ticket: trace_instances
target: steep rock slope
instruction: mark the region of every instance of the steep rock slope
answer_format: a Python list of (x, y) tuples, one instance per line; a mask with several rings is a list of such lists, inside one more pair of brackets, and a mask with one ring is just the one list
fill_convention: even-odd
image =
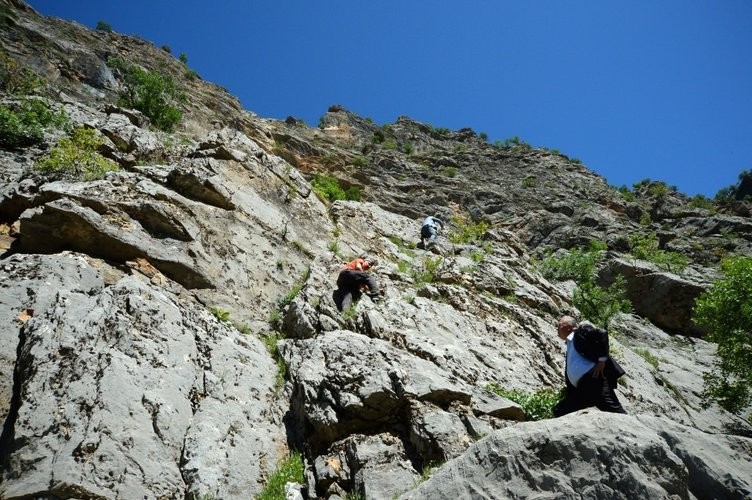
[[(48, 176), (34, 166), (66, 130), (49, 129), (40, 145), (0, 151), (0, 206), (6, 251), (0, 262), (0, 414), (3, 418), (1, 497), (248, 498), (259, 493), (280, 459), (292, 448), (303, 452), (306, 489), (308, 497), (360, 495), (366, 498), (431, 498), (480, 494), (520, 497), (538, 494), (618, 497), (625, 488), (645, 497), (742, 497), (750, 491), (750, 424), (716, 408), (702, 408), (699, 393), (715, 352), (686, 319), (693, 297), (708, 284), (722, 233), (725, 251), (749, 252), (749, 218), (691, 208), (679, 193), (626, 201), (597, 176), (561, 154), (527, 148), (491, 146), (470, 130), (445, 131), (404, 118), (383, 128), (334, 106), (315, 130), (296, 120), (268, 121), (244, 111), (225, 91), (194, 76), (170, 55), (142, 40), (40, 16), (21, 2), (2, 0), (7, 16), (0, 39), (9, 59), (45, 79), (38, 97), (65, 111), (72, 125), (98, 130), (106, 139), (100, 151), (121, 167), (94, 181)], [(620, 315), (612, 323), (613, 352), (629, 373), (618, 392), (630, 416), (610, 416), (587, 410), (558, 420), (525, 423), (521, 406), (485, 388), (490, 384), (525, 392), (560, 387), (564, 356), (553, 325), (560, 314), (573, 311), (570, 285), (546, 281), (533, 263), (546, 249), (578, 247), (594, 237), (608, 242), (610, 264), (601, 275), (605, 283), (616, 273), (628, 276), (637, 315)], [(172, 134), (154, 130), (141, 113), (115, 105), (125, 83), (111, 64), (112, 55), (170, 74), (189, 97), (181, 106), (184, 117)], [(332, 291), (342, 261), (365, 252), (381, 260), (373, 274), (386, 291), (378, 304), (366, 298), (342, 315), (333, 304)], [(480, 239), (461, 244), (440, 240), (440, 255), (415, 248), (421, 218), (429, 212), (484, 218), (491, 226)], [(696, 262), (680, 276), (625, 257), (626, 234), (658, 230), (665, 248), (688, 249)], [(314, 172), (337, 176), (344, 186), (360, 186), (364, 201), (322, 202), (307, 181)], [(417, 486), (433, 467), (435, 477)]]

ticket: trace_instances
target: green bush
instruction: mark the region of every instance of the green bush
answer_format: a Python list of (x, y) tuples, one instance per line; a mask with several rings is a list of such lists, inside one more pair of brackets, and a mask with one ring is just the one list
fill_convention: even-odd
[(624, 200), (628, 202), (633, 202), (637, 199), (636, 198), (634, 194), (626, 185), (622, 184), (619, 188), (616, 188), (617, 192), (619, 192)]
[(346, 189), (342, 187), (338, 179), (323, 174), (315, 173), (311, 181), (311, 186), (315, 193), (321, 198), (333, 202), (339, 200), (346, 200), (359, 201), (361, 197), (360, 187), (352, 186)]
[(27, 147), (39, 143), (43, 140), (43, 131), (48, 128), (55, 127), (61, 128), (67, 125), (68, 119), (64, 109), (57, 112), (53, 111), (43, 100), (27, 98), (23, 100), (15, 110), (0, 104), (0, 147), (11, 148)]
[(563, 397), (563, 390), (543, 389), (537, 391), (533, 393), (526, 393), (516, 390), (508, 390), (495, 383), (486, 385), (485, 389), (520, 405), (524, 411), (526, 420), (531, 421), (539, 420), (553, 417), (553, 408)]
[(591, 241), (587, 251), (576, 249), (561, 257), (550, 256), (544, 259), (539, 266), (541, 272), (546, 278), (560, 280), (572, 279), (577, 284), (573, 294), (573, 303), (582, 314), (586, 318), (596, 325), (606, 327), (612, 317), (619, 312), (627, 312), (631, 310), (631, 305), (626, 295), (626, 282), (623, 276), (617, 276), (608, 288), (604, 288), (597, 284), (597, 269), (604, 256), (605, 244), (597, 241)]
[(109, 63), (112, 67), (125, 72), (125, 91), (121, 96), (118, 102), (120, 106), (127, 107), (139, 110), (150, 119), (156, 128), (168, 132), (173, 130), (175, 126), (182, 118), (182, 113), (175, 105), (184, 99), (183, 94), (177, 89), (171, 76), (162, 74), (158, 72), (152, 72), (131, 64), (121, 58), (110, 58)]
[(532, 149), (530, 145), (526, 142), (522, 140), (517, 136), (513, 136), (502, 141), (495, 141), (494, 146), (505, 149), (524, 150), (528, 150)]
[(13, 95), (17, 95), (22, 96), (31, 94), (43, 86), (44, 81), (28, 68), (23, 66), (8, 56), (6, 51), (0, 49), (0, 91)]
[(113, 30), (112, 26), (108, 23), (104, 21), (100, 20), (101, 21), (98, 21), (95, 28), (97, 31), (101, 31), (110, 33), (114, 31)]
[(432, 258), (430, 257), (426, 257), (419, 267), (415, 266), (411, 270), (411, 275), (416, 283), (417, 285), (434, 282), (436, 278), (443, 262), (441, 257)]
[(452, 166), (448, 166), (441, 170), (440, 173), (445, 176), (452, 178), (457, 176), (458, 171), (457, 167)]
[(458, 214), (452, 215), (450, 219), (453, 225), (452, 230), (448, 233), (448, 238), (452, 243), (459, 244), (479, 243), (486, 232), (489, 228), (489, 224), (483, 221), (473, 222), (469, 215)]
[(601, 242), (591, 241), (589, 250), (585, 250), (575, 249), (571, 250), (565, 255), (561, 257), (557, 257), (552, 255), (543, 259), (539, 266), (540, 272), (548, 279), (554, 279), (560, 281), (571, 279), (577, 282), (585, 282), (592, 279), (596, 271), (596, 266), (602, 258), (602, 251), (598, 246)]
[(708, 198), (701, 194), (698, 194), (691, 198), (688, 204), (692, 207), (713, 210), (714, 206), (712, 200)]
[(715, 401), (723, 408), (733, 413), (739, 414), (752, 403), (752, 257), (731, 257), (723, 260), (721, 266), (725, 277), (716, 282), (696, 299), (693, 319), (695, 323), (707, 327), (710, 332), (707, 339), (718, 344), (714, 368), (711, 372), (705, 375), (705, 388), (703, 397), (706, 407)]
[(294, 452), (280, 462), (276, 470), (270, 477), (264, 489), (256, 498), (256, 500), (279, 500), (285, 498), (285, 494), (284, 487), (286, 483), (291, 482), (302, 484), (304, 483), (304, 465), (302, 457), (299, 452)]
[(102, 179), (107, 172), (117, 170), (119, 166), (115, 162), (102, 156), (97, 151), (104, 141), (100, 135), (93, 129), (78, 128), (74, 130), (71, 136), (62, 138), (52, 150), (36, 164), (36, 168), (45, 172), (60, 173), (67, 176), (79, 179), (89, 180)]
[(654, 263), (662, 269), (671, 272), (680, 272), (686, 268), (690, 263), (690, 259), (686, 256), (677, 252), (660, 249), (657, 236), (655, 232), (642, 235), (633, 235), (630, 239), (631, 253), (635, 258), (648, 261)]

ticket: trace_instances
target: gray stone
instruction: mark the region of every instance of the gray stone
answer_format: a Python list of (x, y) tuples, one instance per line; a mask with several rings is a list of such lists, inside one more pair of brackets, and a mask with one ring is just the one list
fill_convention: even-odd
[[(423, 498), (522, 498), (534, 496), (542, 498), (688, 498), (742, 497), (751, 491), (752, 464), (749, 460), (751, 441), (746, 438), (727, 436), (705, 437), (666, 419), (638, 419), (629, 416), (591, 411), (573, 413), (560, 419), (515, 425), (495, 432), (473, 445), (461, 456), (447, 463), (416, 489), (402, 495), (400, 499)], [(729, 455), (729, 444), (735, 450)]]

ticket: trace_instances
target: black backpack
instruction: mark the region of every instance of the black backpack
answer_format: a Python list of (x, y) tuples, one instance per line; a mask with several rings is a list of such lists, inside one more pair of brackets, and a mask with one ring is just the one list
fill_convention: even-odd
[(586, 323), (579, 326), (575, 331), (573, 339), (574, 347), (582, 356), (592, 361), (597, 362), (599, 357), (609, 357), (609, 347), (608, 334), (606, 330), (594, 326)]

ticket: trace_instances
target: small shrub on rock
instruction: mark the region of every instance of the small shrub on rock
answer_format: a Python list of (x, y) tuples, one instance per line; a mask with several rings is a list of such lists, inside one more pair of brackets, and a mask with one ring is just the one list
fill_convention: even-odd
[(302, 457), (299, 452), (294, 452), (280, 462), (277, 468), (270, 477), (264, 489), (256, 498), (256, 500), (276, 500), (285, 498), (285, 486), (288, 482), (304, 484), (304, 466)]
[(469, 216), (459, 214), (450, 216), (453, 227), (449, 233), (448, 238), (452, 243), (459, 244), (463, 244), (478, 243), (489, 228), (489, 224), (483, 221), (473, 222)]
[(330, 202), (341, 200), (346, 200), (359, 201), (361, 197), (360, 189), (356, 186), (352, 186), (346, 189), (342, 187), (339, 180), (333, 177), (328, 176), (324, 174), (316, 173), (311, 181), (312, 188), (319, 197)]
[(495, 383), (487, 384), (485, 389), (496, 394), (512, 401), (520, 405), (524, 411), (526, 420), (539, 420), (553, 417), (553, 407), (563, 398), (563, 390), (546, 389), (542, 389), (532, 393), (526, 393), (521, 391), (504, 389), (499, 385)]
[(121, 58), (111, 58), (108, 62), (113, 68), (125, 73), (125, 91), (121, 96), (118, 102), (120, 106), (136, 109), (140, 111), (150, 119), (155, 127), (166, 132), (172, 131), (182, 117), (182, 112), (175, 106), (185, 98), (177, 88), (171, 76), (154, 71), (149, 71), (129, 63)]
[(102, 156), (96, 151), (104, 142), (101, 136), (93, 129), (78, 128), (74, 130), (71, 136), (62, 138), (52, 150), (36, 164), (36, 168), (44, 172), (61, 174), (68, 177), (90, 181), (103, 178), (107, 172), (117, 170), (119, 166), (115, 162)]

